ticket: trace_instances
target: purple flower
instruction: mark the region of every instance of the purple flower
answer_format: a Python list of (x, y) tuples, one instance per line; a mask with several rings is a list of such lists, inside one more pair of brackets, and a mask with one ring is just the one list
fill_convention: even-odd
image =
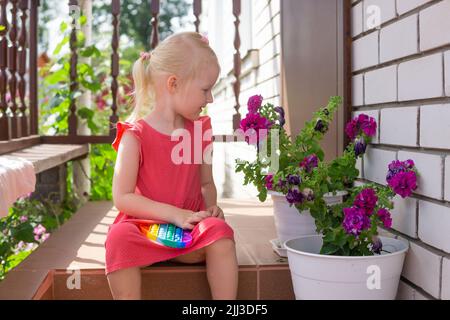
[(250, 97), (247, 104), (248, 106), (249, 113), (257, 113), (259, 108), (260, 108), (263, 100), (263, 97), (260, 95), (255, 95)]
[(284, 118), (285, 117), (285, 113), (283, 108), (280, 106), (276, 107), (273, 109), (278, 113), (280, 117)]
[(268, 174), (265, 178), (265, 185), (268, 190), (273, 190), (273, 174)]
[(323, 120), (319, 119), (316, 123), (316, 124), (314, 128), (315, 131), (319, 132), (324, 133), (328, 130), (328, 126), (326, 124)]
[(287, 179), (289, 183), (289, 184), (294, 185), (299, 185), (301, 182), (301, 178), (297, 175), (293, 175), (289, 174), (287, 178)]
[(312, 170), (314, 168), (318, 166), (318, 157), (314, 154), (313, 154), (304, 158), (304, 160), (300, 163), (300, 167), (304, 168), (306, 171), (306, 172), (310, 173)]
[(284, 126), (285, 122), (285, 114), (284, 109), (280, 106), (276, 107), (274, 109), (279, 115), (278, 119), (279, 123), (279, 124), (281, 127)]
[(354, 148), (355, 154), (357, 157), (365, 153), (366, 149), (367, 146), (365, 141), (364, 138), (361, 137), (355, 141)]
[(240, 127), (246, 134), (245, 140), (249, 143), (250, 138), (256, 137), (254, 138), (258, 143), (262, 139), (264, 139), (267, 134), (267, 130), (271, 127), (271, 122), (257, 113), (248, 113), (246, 118), (242, 119), (240, 123)]
[(354, 202), (354, 206), (360, 209), (364, 210), (365, 214), (369, 216), (372, 214), (378, 200), (378, 198), (375, 192), (372, 188), (366, 188), (368, 189), (363, 189), (355, 198)]
[(20, 216), (19, 221), (22, 223), (26, 222), (27, 220), (28, 222), (28, 217), (26, 216)]
[(286, 181), (281, 179), (279, 179), (277, 185), (280, 189), (281, 188), (285, 186), (286, 185)]
[(363, 210), (356, 207), (349, 208), (343, 208), (344, 216), (343, 226), (347, 234), (351, 234), (355, 236), (359, 236), (362, 231), (368, 229), (370, 226), (370, 220)]
[(349, 122), (348, 122), (346, 126), (345, 131), (348, 137), (352, 140), (354, 140), (356, 137), (358, 133), (358, 122), (354, 119)]
[(287, 194), (286, 197), (286, 199), (291, 205), (294, 204), (303, 202), (304, 198), (304, 195), (296, 189), (290, 189)]
[(383, 222), (384, 226), (384, 227), (389, 228), (392, 226), (392, 222), (391, 213), (387, 210), (383, 208), (382, 208), (378, 210), (377, 214), (381, 221)]
[(404, 198), (411, 196), (412, 192), (417, 189), (417, 180), (416, 175), (414, 171), (401, 171), (392, 176), (388, 181), (388, 185), (391, 187), (394, 192)]
[(371, 247), (372, 252), (377, 253), (375, 254), (380, 254), (383, 246), (381, 241), (378, 237), (374, 236), (372, 240), (372, 249)]

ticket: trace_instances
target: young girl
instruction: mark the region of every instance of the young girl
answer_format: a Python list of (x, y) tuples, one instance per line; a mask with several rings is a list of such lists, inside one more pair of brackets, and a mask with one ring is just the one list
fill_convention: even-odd
[[(109, 230), (105, 244), (106, 252), (106, 273), (111, 291), (114, 299), (141, 299), (141, 267), (168, 260), (189, 264), (206, 261), (207, 277), (213, 299), (236, 299), (237, 293), (238, 270), (233, 230), (225, 221), (223, 211), (217, 205), (217, 195), (212, 173), (211, 161), (179, 162), (173, 149), (182, 141), (171, 137), (174, 130), (181, 129), (190, 134), (192, 149), (189, 153), (194, 157), (194, 145), (200, 143), (202, 153), (212, 149), (212, 141), (203, 141), (205, 132), (211, 129), (210, 117), (199, 115), (206, 104), (213, 102), (212, 90), (220, 71), (218, 60), (205, 37), (195, 32), (185, 32), (172, 35), (159, 44), (151, 53), (143, 53), (133, 66), (133, 74), (135, 89), (135, 108), (127, 122), (117, 122), (117, 136), (112, 145), (118, 151), (113, 180), (113, 201), (119, 213)], [(140, 227), (154, 222), (172, 223), (184, 229), (190, 229), (193, 239), (191, 247), (181, 249), (168, 247), (151, 241), (140, 231)], [(198, 126), (201, 125), (201, 134), (196, 133)]]

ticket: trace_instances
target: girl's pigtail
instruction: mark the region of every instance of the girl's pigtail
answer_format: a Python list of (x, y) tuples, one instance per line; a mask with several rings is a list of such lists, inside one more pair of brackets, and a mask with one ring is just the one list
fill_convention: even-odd
[(132, 123), (140, 119), (146, 115), (150, 112), (152, 108), (153, 96), (153, 91), (151, 87), (150, 78), (149, 65), (146, 64), (146, 56), (141, 55), (141, 57), (134, 63), (132, 73), (134, 85), (134, 90), (133, 94), (134, 98), (134, 108), (131, 114), (126, 121)]

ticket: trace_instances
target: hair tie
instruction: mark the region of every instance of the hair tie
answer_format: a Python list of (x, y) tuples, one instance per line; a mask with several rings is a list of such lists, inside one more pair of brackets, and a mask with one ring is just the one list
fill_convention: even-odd
[(152, 53), (150, 52), (140, 52), (140, 58), (143, 60), (149, 60), (151, 56)]
[(208, 34), (202, 34), (201, 41), (202, 41), (209, 45), (209, 41), (207, 35)]

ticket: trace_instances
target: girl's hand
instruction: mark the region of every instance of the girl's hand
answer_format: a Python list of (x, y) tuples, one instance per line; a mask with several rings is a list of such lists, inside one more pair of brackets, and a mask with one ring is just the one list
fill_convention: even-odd
[(209, 211), (211, 215), (213, 217), (216, 217), (225, 220), (224, 214), (222, 209), (216, 205), (213, 205), (207, 209), (208, 213)]
[(188, 210), (181, 210), (174, 224), (183, 229), (185, 229), (192, 230), (195, 226), (198, 223), (204, 219), (210, 216), (210, 212), (204, 211), (195, 212)]

